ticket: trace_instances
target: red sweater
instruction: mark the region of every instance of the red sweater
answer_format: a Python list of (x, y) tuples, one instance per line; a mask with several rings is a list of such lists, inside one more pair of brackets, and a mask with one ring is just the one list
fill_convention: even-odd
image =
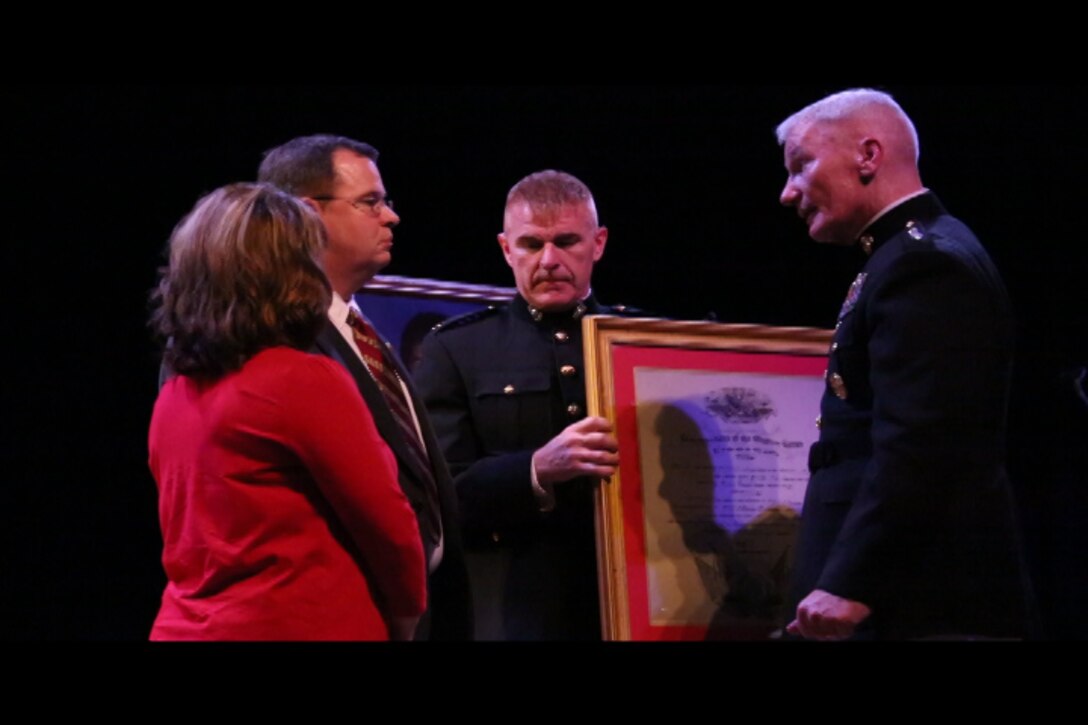
[(149, 464), (159, 490), (159, 517), (164, 540), (163, 563), (168, 581), (150, 639), (255, 640), (379, 640), (389, 638), (383, 615), (415, 616), (425, 609), (426, 571), (415, 515), (398, 485), (395, 459), (378, 433), (352, 379), (335, 361), (281, 346), (259, 352), (238, 371), (208, 384), (180, 375), (163, 386), (153, 411), (149, 436)]

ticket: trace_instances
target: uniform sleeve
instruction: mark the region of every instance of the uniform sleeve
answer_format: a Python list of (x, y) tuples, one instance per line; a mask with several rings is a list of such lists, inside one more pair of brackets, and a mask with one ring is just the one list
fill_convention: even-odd
[(517, 532), (540, 518), (540, 508), (532, 487), (530, 468), (533, 449), (496, 455), (487, 455), (477, 431), (478, 422), (473, 419), (467, 384), (440, 336), (432, 332), (424, 339), (421, 360), (414, 377), (427, 409), (455, 483), (463, 531), (468, 539)]
[(911, 568), (918, 561), (941, 561), (942, 548), (963, 533), (979, 480), (993, 479), (994, 453), (1001, 445), (1010, 344), (1007, 317), (998, 296), (959, 259), (934, 250), (913, 252), (897, 260), (887, 275), (876, 284), (858, 322), (867, 328), (870, 382), (873, 393), (872, 454), (863, 475), (859, 490), (820, 578), (818, 588), (868, 604), (895, 593), (880, 590), (890, 573), (925, 576)]
[(352, 380), (338, 364), (314, 355), (302, 374), (291, 381), (286, 408), (291, 428), (288, 440), (294, 442), (297, 453), (358, 548), (379, 601), (384, 604), (386, 616), (413, 616), (422, 613), (426, 606), (426, 567), (416, 517), (398, 483), (395, 458), (377, 431), (371, 415)]

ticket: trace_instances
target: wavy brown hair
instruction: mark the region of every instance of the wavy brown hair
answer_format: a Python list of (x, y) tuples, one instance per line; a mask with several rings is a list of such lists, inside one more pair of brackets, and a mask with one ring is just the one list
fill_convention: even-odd
[(268, 184), (238, 183), (222, 187), (201, 198), (175, 228), (169, 241), (169, 265), (160, 269), (159, 285), (152, 292), (151, 328), (164, 346), (164, 363), (175, 373), (213, 379), (238, 368), (263, 348), (282, 345), (305, 350), (312, 345), (326, 317), (330, 301), (330, 285), (317, 259), (327, 243), (324, 228), (318, 215), (298, 199)]

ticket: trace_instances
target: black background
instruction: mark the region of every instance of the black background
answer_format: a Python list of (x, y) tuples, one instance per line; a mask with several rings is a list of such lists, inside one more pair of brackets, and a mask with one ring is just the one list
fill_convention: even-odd
[(1088, 256), (1082, 231), (1086, 200), (1088, 97), (1085, 87), (1053, 85), (911, 85), (845, 81), (830, 85), (479, 85), (25, 86), (2, 91), (8, 128), (4, 378), (3, 635), (7, 639), (139, 641), (147, 637), (163, 584), (154, 485), (146, 466), (146, 431), (156, 391), (157, 355), (146, 329), (147, 301), (170, 229), (200, 195), (228, 182), (253, 179), (262, 151), (297, 135), (321, 132), (349, 135), (377, 146), (383, 178), (401, 216), (389, 274), (511, 286), (512, 279), (495, 243), (507, 189), (525, 174), (547, 167), (573, 172), (591, 187), (611, 241), (593, 279), (598, 298), (669, 317), (829, 327), (862, 260), (859, 251), (814, 244), (801, 222), (776, 201), (785, 177), (773, 127), (790, 113), (830, 92), (865, 83), (891, 92), (913, 118), (921, 138), (923, 181), (980, 236), (1004, 274), (1018, 313), (1017, 371), (1012, 409), (1010, 462), (1023, 515), (1047, 638), (1084, 639), (1088, 630), (1078, 615), (1088, 607), (1088, 479), (1085, 475), (1088, 413), (1073, 397), (1068, 371), (1086, 365)]

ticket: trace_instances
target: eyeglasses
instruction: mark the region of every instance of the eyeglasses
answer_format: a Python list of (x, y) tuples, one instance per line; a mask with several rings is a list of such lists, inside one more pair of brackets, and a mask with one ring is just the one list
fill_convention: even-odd
[(356, 210), (368, 212), (375, 217), (379, 216), (384, 208), (388, 208), (392, 211), (394, 207), (393, 201), (385, 196), (372, 195), (357, 199), (350, 199), (328, 195), (309, 197), (318, 201), (328, 201), (337, 200), (344, 201), (352, 205)]

